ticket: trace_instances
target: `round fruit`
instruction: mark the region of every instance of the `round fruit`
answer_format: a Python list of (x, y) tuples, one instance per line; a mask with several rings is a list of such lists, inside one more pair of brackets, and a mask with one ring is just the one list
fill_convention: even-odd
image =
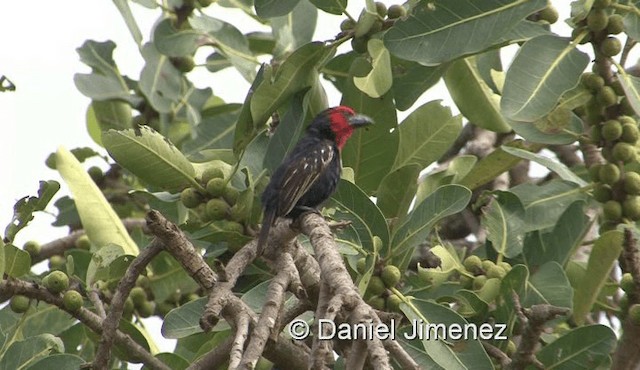
[(386, 301), (387, 307), (390, 311), (399, 311), (399, 306), (401, 302), (402, 304), (402, 299), (398, 296), (394, 294), (392, 294), (387, 297)]
[(603, 9), (610, 6), (612, 1), (613, 0), (594, 0), (592, 7), (592, 8), (597, 9)]
[(461, 286), (465, 289), (467, 289), (471, 288), (474, 280), (474, 278), (467, 275), (461, 275), (459, 279), (459, 282)]
[(198, 191), (193, 188), (185, 188), (181, 193), (180, 198), (185, 207), (190, 208), (194, 208), (203, 202), (203, 198)]
[(610, 220), (619, 220), (622, 216), (622, 207), (620, 203), (614, 200), (611, 200), (606, 202), (603, 206), (603, 211), (605, 219)]
[(145, 318), (149, 317), (154, 314), (155, 308), (155, 302), (151, 301), (144, 301), (141, 306), (136, 307), (139, 315), (143, 318)]
[(613, 154), (613, 158), (617, 161), (629, 162), (635, 158), (635, 149), (633, 145), (625, 142), (619, 142), (614, 145), (612, 153)]
[(616, 165), (611, 163), (607, 163), (600, 167), (599, 175), (600, 181), (606, 184), (612, 185), (616, 183), (620, 178), (620, 169)]
[(483, 275), (480, 275), (475, 277), (472, 285), (473, 290), (480, 290), (485, 284), (487, 280), (487, 277)]
[(493, 261), (489, 260), (483, 260), (482, 263), (482, 270), (486, 273), (491, 267), (495, 266), (495, 263)]
[(620, 53), (622, 49), (622, 45), (619, 39), (615, 37), (611, 36), (603, 40), (600, 46), (600, 50), (604, 55), (608, 57), (612, 57)]
[(597, 91), (605, 85), (605, 82), (603, 78), (599, 75), (591, 72), (587, 72), (582, 75), (581, 80), (582, 84), (587, 88), (594, 92)]
[(620, 116), (619, 115), (618, 119), (623, 125), (626, 124), (630, 124), (637, 125), (637, 124), (636, 120), (632, 117), (624, 115)]
[(74, 246), (79, 249), (89, 250), (91, 246), (91, 243), (89, 238), (88, 235), (84, 234), (75, 239)]
[(367, 47), (368, 39), (367, 39), (363, 37), (359, 37), (357, 38), (353, 38), (351, 41), (351, 45), (353, 50), (358, 53), (362, 54), (367, 53)]
[(48, 265), (50, 270), (60, 270), (64, 268), (66, 264), (66, 258), (62, 256), (58, 255), (54, 255), (49, 258), (49, 262)]
[(590, 179), (594, 182), (598, 182), (599, 180), (599, 173), (601, 166), (602, 165), (597, 164), (590, 166), (588, 170)]
[(593, 194), (593, 196), (595, 200), (601, 203), (604, 203), (612, 199), (612, 191), (610, 185), (598, 184), (594, 187)]
[(207, 182), (206, 189), (209, 195), (213, 197), (218, 197), (222, 196), (226, 185), (226, 181), (224, 179), (220, 178), (214, 178)]
[(387, 14), (387, 8), (385, 4), (381, 2), (375, 2), (376, 11), (380, 17), (384, 18)]
[(366, 259), (367, 258), (363, 257), (359, 259), (358, 260), (356, 264), (356, 269), (358, 273), (363, 274), (366, 270)]
[(504, 262), (504, 261), (497, 264), (499, 267), (503, 268), (506, 273), (510, 272), (512, 268), (512, 267), (508, 262)]
[(149, 278), (147, 276), (141, 275), (136, 279), (136, 281), (135, 285), (138, 287), (147, 288), (149, 288), (150, 284)]
[(212, 199), (207, 202), (206, 207), (206, 213), (209, 218), (213, 220), (219, 220), (224, 219), (227, 215), (229, 211), (229, 206), (224, 200), (220, 199)]
[(202, 183), (206, 186), (206, 185), (211, 179), (216, 178), (224, 178), (224, 173), (222, 169), (219, 167), (213, 166), (205, 169), (202, 174), (201, 179)]
[(123, 308), (123, 314), (127, 315), (133, 313), (134, 309), (134, 305), (132, 300), (129, 296), (125, 301)]
[(97, 183), (98, 182), (102, 179), (104, 175), (102, 169), (96, 166), (91, 166), (87, 171), (92, 180)]
[(635, 115), (635, 111), (627, 97), (625, 96), (626, 97), (622, 97), (619, 104), (619, 108), (622, 113), (628, 115)]
[(618, 34), (625, 30), (624, 29), (623, 17), (619, 14), (614, 14), (609, 17), (609, 19), (607, 27), (607, 33), (612, 34)]
[(381, 273), (381, 277), (386, 286), (393, 287), (397, 285), (401, 278), (401, 272), (398, 267), (392, 265), (388, 265), (383, 268)]
[(622, 207), (624, 216), (634, 221), (640, 220), (640, 196), (628, 196), (624, 202)]
[(193, 70), (195, 66), (195, 62), (193, 57), (191, 56), (184, 56), (180, 57), (174, 57), (170, 58), (170, 60), (174, 67), (180, 71), (181, 72), (185, 73), (189, 72)]
[(21, 314), (27, 311), (29, 307), (30, 303), (30, 299), (28, 297), (21, 295), (15, 295), (11, 298), (10, 303), (10, 307), (12, 311), (16, 313)]
[(626, 172), (624, 179), (624, 191), (629, 195), (640, 195), (640, 174), (633, 172)]
[(375, 297), (371, 297), (368, 301), (368, 304), (373, 308), (379, 310), (384, 310), (385, 303), (385, 299), (381, 297), (377, 296), (373, 296)]
[(505, 275), (506, 277), (506, 272), (502, 267), (495, 265), (489, 268), (486, 273), (487, 278), (496, 278), (500, 279), (504, 278)]
[(469, 271), (473, 273), (478, 273), (482, 266), (482, 261), (479, 256), (474, 255), (470, 255), (463, 261), (463, 265), (467, 271)]
[(548, 6), (539, 12), (539, 18), (546, 21), (550, 24), (552, 24), (556, 23), (559, 17), (559, 15), (557, 9), (551, 5), (548, 5)]
[(507, 346), (505, 350), (505, 354), (508, 356), (511, 356), (516, 352), (517, 348), (515, 343), (511, 340), (509, 340), (507, 344)]
[(52, 293), (57, 294), (65, 290), (69, 287), (69, 279), (66, 273), (59, 271), (53, 271), (46, 276), (42, 281), (44, 286)]
[(39, 242), (32, 240), (31, 241), (27, 241), (22, 248), (32, 256), (35, 256), (39, 254), (41, 250), (41, 247)]
[(633, 276), (629, 273), (624, 273), (621, 278), (620, 283), (620, 287), (625, 293), (629, 294), (633, 292), (635, 288), (635, 284), (633, 278)]
[(145, 290), (141, 287), (133, 287), (131, 291), (129, 295), (129, 296), (137, 309), (139, 307), (143, 304), (143, 302), (147, 301), (147, 296)]
[(621, 123), (617, 120), (607, 120), (602, 127), (601, 133), (604, 139), (611, 141), (615, 140), (621, 137), (623, 130)]
[(63, 304), (65, 308), (69, 311), (74, 312), (78, 311), (83, 305), (83, 298), (81, 294), (75, 290), (68, 290), (63, 297)]
[(594, 9), (587, 15), (587, 25), (591, 31), (596, 32), (602, 31), (607, 27), (608, 23), (608, 16), (607, 12), (601, 9)]
[(389, 6), (387, 13), (388, 18), (391, 19), (396, 19), (406, 15), (406, 10), (402, 5), (396, 4), (392, 4), (394, 5)]
[(640, 325), (640, 304), (634, 304), (630, 306), (628, 311), (628, 315), (632, 322), (636, 325)]
[(372, 276), (369, 282), (369, 284), (367, 288), (367, 292), (374, 296), (377, 296), (383, 293), (386, 289), (385, 285), (382, 279), (378, 276)]
[(638, 129), (637, 125), (634, 123), (624, 123), (622, 126), (622, 133), (620, 139), (625, 142), (629, 143), (634, 144), (637, 142), (640, 137), (640, 132)]
[(355, 28), (355, 23), (353, 20), (349, 19), (346, 19), (342, 21), (340, 25), (340, 29), (343, 31), (346, 31), (351, 30)]
[(233, 187), (229, 184), (224, 188), (222, 197), (231, 205), (234, 205), (237, 201), (240, 193), (239, 190)]
[(371, 27), (367, 33), (367, 35), (372, 35), (382, 30), (383, 22), (384, 21), (377, 19), (379, 20), (374, 21), (374, 22)]
[(233, 221), (222, 220), (220, 226), (222, 230), (229, 232), (234, 232), (240, 234), (244, 234), (244, 226), (240, 223)]
[(237, 222), (242, 222), (246, 221), (249, 217), (250, 210), (251, 210), (250, 206), (248, 207), (241, 204), (235, 204), (235, 205), (229, 208), (229, 216), (230, 220)]
[(603, 86), (598, 92), (596, 96), (597, 101), (605, 107), (608, 107), (617, 103), (618, 98), (614, 90), (609, 86)]
[(629, 306), (629, 299), (627, 294), (624, 294), (620, 299), (618, 303), (620, 308), (623, 312), (626, 312)]

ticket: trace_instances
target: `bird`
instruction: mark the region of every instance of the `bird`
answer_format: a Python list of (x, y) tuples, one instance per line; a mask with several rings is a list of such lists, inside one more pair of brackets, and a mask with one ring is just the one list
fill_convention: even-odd
[(261, 195), (261, 200), (263, 208), (263, 222), (258, 238), (257, 250), (260, 255), (266, 244), (270, 229), (278, 217), (283, 217), (294, 219), (307, 212), (313, 211), (333, 194), (337, 187), (341, 172), (341, 151), (355, 129), (373, 124), (373, 120), (365, 115), (358, 114), (351, 108), (347, 106), (338, 106), (326, 109), (318, 114), (308, 126), (305, 133), (273, 173), (267, 186)]

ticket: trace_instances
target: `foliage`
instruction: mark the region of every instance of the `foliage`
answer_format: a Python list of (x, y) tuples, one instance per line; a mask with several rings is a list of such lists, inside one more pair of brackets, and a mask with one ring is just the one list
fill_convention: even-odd
[[(77, 294), (65, 305), (59, 292), (42, 291), (45, 275), (32, 272), (32, 264), (48, 259), (50, 271), (61, 270), (92, 312), (115, 305), (119, 283), (151, 240), (138, 221), (153, 208), (180, 227), (210, 265), (223, 265), (253, 238), (261, 220), (260, 195), (271, 173), (317, 113), (328, 107), (325, 88), (329, 82), (342, 94), (342, 103), (375, 120), (375, 127), (356, 132), (342, 152), (343, 179), (322, 214), (345, 225), (335, 230), (335, 238), (356, 286), (370, 306), (399, 315), (398, 342), (422, 368), (484, 369), (533, 366), (592, 369), (633, 364), (640, 351), (633, 339), (639, 322), (628, 307), (640, 303), (640, 264), (636, 245), (640, 215), (639, 139), (640, 85), (637, 67), (624, 68), (629, 50), (640, 38), (640, 10), (635, 1), (581, 0), (557, 3), (571, 8), (572, 35), (556, 35), (549, 26), (559, 18), (556, 9), (544, 0), (413, 0), (389, 10), (367, 0), (356, 18), (346, 11), (347, 0), (227, 1), (188, 0), (134, 1), (159, 14), (146, 44), (126, 0), (115, 2), (145, 63), (137, 79), (122, 75), (113, 56), (115, 43), (88, 40), (76, 50), (91, 72), (73, 78), (79, 91), (91, 99), (86, 126), (95, 143), (107, 151), (110, 170), (84, 169), (81, 162), (98, 154), (89, 148), (57, 151), (46, 163), (60, 172), (73, 197), (57, 199), (57, 226), (69, 226), (70, 237), (23, 250), (13, 244), (16, 234), (24, 231), (35, 212), (43, 211), (61, 186), (54, 181), (41, 181), (38, 195), (19, 199), (0, 248), (1, 297), (22, 296), (19, 315), (8, 305), (0, 311), (0, 368), (74, 368), (94, 360), (101, 333), (61, 311), (79, 312)], [(232, 323), (221, 321), (204, 333), (201, 320), (207, 302), (204, 291), (168, 252), (155, 256), (138, 278), (128, 298), (123, 297), (119, 331), (171, 368), (186, 368), (233, 334)], [(189, 78), (194, 67), (214, 73), (231, 68), (252, 85), (243, 102), (225, 102), (209, 88), (196, 88)], [(504, 337), (413, 339), (406, 337), (411, 320), (425, 324), (465, 325), (504, 324)], [(232, 289), (254, 311), (266, 309), (265, 297), (277, 270), (257, 259)], [(164, 319), (163, 336), (178, 339), (174, 353), (158, 353), (139, 319), (155, 315)], [(244, 32), (214, 15), (219, 6), (239, 9), (247, 19), (271, 28), (271, 32)], [(319, 12), (346, 17), (334, 40), (324, 42), (312, 40)], [(461, 115), (437, 100), (417, 103), (441, 78)], [(148, 361), (116, 345), (110, 367)], [(602, 314), (622, 324), (624, 335), (617, 340), (614, 333)], [(504, 46), (519, 49), (504, 71)], [(549, 170), (541, 178), (528, 174), (532, 162)], [(630, 277), (621, 292), (615, 272), (619, 269)], [(288, 294), (286, 307), (298, 299)], [(624, 51), (617, 38), (627, 39)], [(260, 368), (272, 366), (262, 358)], [(275, 359), (266, 349), (263, 358)], [(407, 112), (399, 123), (398, 111)]]

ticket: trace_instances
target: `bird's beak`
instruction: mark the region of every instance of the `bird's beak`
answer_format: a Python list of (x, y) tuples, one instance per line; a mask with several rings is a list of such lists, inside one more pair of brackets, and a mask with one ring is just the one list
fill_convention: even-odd
[(352, 127), (357, 128), (371, 125), (375, 122), (369, 117), (364, 115), (356, 114), (358, 115), (354, 115), (349, 118), (349, 123)]

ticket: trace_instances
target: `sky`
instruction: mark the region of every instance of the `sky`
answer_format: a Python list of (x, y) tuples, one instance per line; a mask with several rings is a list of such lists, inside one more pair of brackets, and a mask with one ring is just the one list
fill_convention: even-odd
[[(104, 0), (68, 0), (63, 2), (49, 1), (38, 2), (10, 1), (3, 4), (3, 18), (0, 24), (0, 75), (6, 75), (17, 87), (17, 91), (0, 93), (0, 122), (3, 134), (0, 144), (0, 169), (3, 175), (0, 184), (0, 234), (4, 234), (4, 228), (11, 220), (14, 202), (24, 196), (36, 194), (39, 180), (53, 179), (61, 183), (62, 188), (55, 198), (69, 193), (59, 175), (44, 165), (45, 159), (61, 145), (69, 149), (88, 146), (105, 154), (89, 137), (85, 124), (85, 113), (90, 100), (78, 92), (73, 82), (74, 73), (89, 73), (89, 68), (80, 62), (75, 49), (88, 39), (99, 41), (113, 40), (117, 46), (113, 56), (122, 73), (137, 79), (144, 63), (125, 24), (112, 1)], [(203, 68), (197, 68), (189, 76), (197, 87), (212, 87), (214, 93), (229, 102), (242, 102), (250, 85), (231, 70), (212, 75)], [(38, 213), (33, 223), (16, 238), (16, 245), (21, 246), (26, 240), (35, 239), (43, 243), (65, 235), (68, 230), (49, 226), (55, 219), (55, 209), (52, 202), (46, 213)], [(244, 32), (260, 30), (269, 31), (238, 11), (212, 6), (205, 12), (233, 24)], [(159, 11), (146, 9), (134, 3), (130, 4), (146, 42), (153, 24), (159, 15)], [(320, 12), (315, 40), (331, 39), (343, 18)], [(452, 105), (441, 84), (419, 100), (418, 105), (433, 99), (443, 99), (447, 105)], [(330, 105), (338, 104), (341, 96), (327, 83)], [(351, 14), (357, 15), (365, 2), (351, 0), (348, 9)], [(567, 0), (556, 0), (562, 20), (568, 11)], [(149, 328), (157, 339), (158, 321), (151, 321)], [(160, 348), (171, 351), (173, 343), (161, 341)], [(105, 168), (104, 162), (89, 162), (89, 165), (100, 165)], [(386, 0), (387, 5), (401, 2)], [(202, 62), (206, 53), (198, 56)]]

